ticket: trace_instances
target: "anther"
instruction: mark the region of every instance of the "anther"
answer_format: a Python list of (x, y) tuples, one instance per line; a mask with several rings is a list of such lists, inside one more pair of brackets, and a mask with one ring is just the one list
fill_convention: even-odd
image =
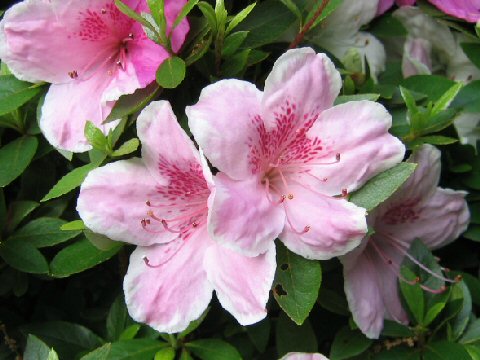
[(147, 210), (147, 215), (151, 217), (155, 216), (154, 215), (153, 211), (149, 210), (148, 212)]
[(68, 72), (68, 74), (71, 79), (75, 79), (78, 78), (78, 72), (76, 70), (72, 70), (74, 71)]
[(112, 75), (112, 71), (110, 70), (108, 70), (107, 73), (108, 76), (111, 76)]
[(284, 195), (281, 195), (280, 203), (282, 203), (286, 200), (287, 196), (283, 194)]
[(102, 8), (101, 11), (102, 14), (106, 14), (107, 12), (108, 11), (104, 8)]
[(122, 63), (119, 59), (116, 63), (117, 66), (121, 67), (122, 65)]
[(148, 199), (146, 202), (146, 205), (150, 207), (151, 205), (151, 203)]
[(463, 280), (463, 276), (461, 275), (457, 275), (455, 278), (455, 282), (457, 282), (457, 283), (462, 281)]
[(336, 161), (339, 162), (341, 158), (341, 157), (340, 153), (337, 153), (336, 156)]
[(290, 193), (289, 195), (288, 193), (288, 199), (291, 200), (294, 198), (294, 195)]
[(199, 224), (195, 221), (192, 223), (192, 225), (195, 229)]
[(346, 189), (342, 189), (342, 197), (347, 197), (348, 195), (348, 190)]
[(304, 227), (304, 231), (302, 232), (306, 233), (310, 231), (311, 227), (311, 226), (308, 225)]
[(134, 38), (134, 34), (133, 33), (129, 33), (128, 35), (128, 39), (129, 38), (133, 40)]

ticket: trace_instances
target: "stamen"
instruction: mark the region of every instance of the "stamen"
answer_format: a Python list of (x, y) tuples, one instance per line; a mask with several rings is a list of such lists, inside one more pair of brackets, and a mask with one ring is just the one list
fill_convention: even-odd
[(107, 12), (108, 11), (104, 8), (102, 8), (101, 11), (102, 14), (106, 14)]
[(149, 233), (154, 234), (158, 234), (164, 232), (162, 231), (157, 231), (151, 230), (147, 228), (147, 225), (151, 225), (149, 224), (151, 223), (149, 219), (142, 219), (141, 222), (142, 228)]
[(290, 200), (294, 199), (294, 195), (290, 193), (289, 195), (288, 193), (288, 199)]
[[(149, 259), (145, 256), (144, 255), (143, 260), (148, 267), (153, 268), (158, 268), (166, 264), (181, 250), (185, 243), (185, 240), (179, 238), (177, 241), (180, 240), (182, 241), (181, 245), (171, 254), (170, 255), (167, 259), (158, 264), (153, 265), (151, 264)], [(169, 252), (171, 250), (169, 248), (165, 253), (165, 254)]]
[(286, 217), (287, 223), (288, 223), (290, 227), (292, 232), (298, 235), (302, 235), (310, 231), (311, 227), (310, 225), (305, 225), (302, 231), (297, 230), (294, 226), (290, 218), (288, 212), (287, 207), (285, 204), (284, 206)]
[(78, 77), (78, 72), (76, 70), (72, 70), (74, 71), (68, 72), (69, 77), (72, 79), (77, 79)]
[(128, 36), (129, 39), (133, 40), (134, 38), (134, 34), (133, 33), (129, 33)]
[(170, 228), (165, 220), (161, 220), (161, 222), (165, 230), (169, 231), (167, 232), (176, 233), (180, 233), (183, 231), (179, 230), (175, 230)]

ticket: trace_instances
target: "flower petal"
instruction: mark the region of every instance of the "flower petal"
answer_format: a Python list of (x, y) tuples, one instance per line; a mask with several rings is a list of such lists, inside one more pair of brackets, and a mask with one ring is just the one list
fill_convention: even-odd
[(341, 80), (340, 75), (331, 61), (325, 54), (318, 54), (311, 48), (290, 49), (277, 59), (271, 72), (266, 80), (264, 94), (262, 101), (262, 114), (267, 129), (277, 128), (277, 120), (275, 115), (287, 102), (295, 104), (297, 111), (301, 115), (298, 119), (302, 120), (304, 115), (315, 113), (316, 114), (332, 106), (341, 88)]
[(321, 354), (315, 353), (306, 353), (294, 352), (290, 352), (283, 356), (280, 360), (330, 360)]
[(382, 232), (386, 232), (392, 234), (397, 238), (401, 240), (410, 242), (417, 238), (421, 239), (430, 248), (435, 249), (443, 246), (458, 238), (459, 235), (467, 229), (470, 217), (469, 211), (465, 197), (466, 193), (462, 191), (457, 191), (446, 189), (436, 188), (435, 192), (426, 200), (420, 203), (415, 209), (418, 218), (407, 223), (388, 224), (383, 221), (378, 227)]
[(279, 237), (291, 251), (310, 259), (326, 260), (346, 253), (356, 247), (367, 232), (366, 211), (343, 199), (335, 199), (318, 193), (305, 187), (296, 184), (289, 187), (290, 192), (294, 195), (293, 200), (284, 200), (283, 205), (287, 214), (287, 222), (283, 231)]
[[(72, 1), (56, 0), (47, 1), (41, 0), (27, 0), (12, 6), (6, 13), (0, 24), (0, 57), (18, 78), (31, 82), (44, 81), (55, 83), (72, 82), (68, 72), (76, 71), (83, 78), (82, 70), (86, 68), (90, 71), (103, 64), (104, 60), (114, 55), (118, 39), (111, 29), (116, 28), (127, 32), (132, 22), (116, 8), (113, 1), (104, 2), (93, 0)], [(135, 7), (139, 0), (130, 0), (128, 4)]]
[(114, 104), (110, 102), (102, 102), (102, 97), (105, 90), (109, 85), (110, 79), (95, 76), (88, 80), (57, 85), (52, 83), (47, 93), (44, 104), (41, 111), (41, 117), (39, 123), (42, 132), (51, 145), (57, 148), (69, 151), (78, 152), (82, 152), (91, 149), (91, 145), (87, 141), (84, 135), (84, 128), (87, 120), (91, 121), (106, 133), (110, 129), (116, 126), (117, 122), (111, 122), (102, 126), (103, 120), (108, 116)]
[(247, 256), (256, 256), (264, 253), (270, 248), (271, 244), (281, 231), (284, 225), (285, 215), (282, 207), (274, 204), (269, 200), (264, 188), (258, 182), (256, 178), (240, 181), (236, 181), (229, 178), (224, 174), (220, 173), (215, 176), (215, 193), (212, 200), (209, 215), (209, 230), (214, 240), (227, 247)]
[[(166, 245), (156, 245), (148, 247), (138, 247), (131, 255), (129, 268), (124, 280), (125, 299), (129, 313), (134, 320), (146, 323), (159, 332), (174, 333), (185, 330), (191, 321), (196, 320), (207, 307), (211, 299), (213, 289), (207, 278), (203, 265), (204, 252), (210, 242), (206, 230), (199, 229), (192, 237), (186, 240), (179, 239)], [(148, 261), (149, 267), (144, 261)]]
[(374, 339), (378, 338), (383, 326), (385, 310), (385, 306), (381, 295), (378, 269), (368, 256), (364, 254), (357, 256), (352, 256), (348, 254), (341, 258), (344, 268), (344, 287), (349, 307), (355, 322), (366, 336)]
[(189, 120), (188, 124), (197, 142), (213, 165), (233, 179), (239, 180), (249, 177), (252, 173), (248, 157), (243, 155), (249, 153), (249, 138), (257, 139), (258, 135), (253, 125), (253, 118), (260, 113), (260, 103), (262, 94), (253, 84), (243, 81), (233, 80), (223, 80), (203, 88), (198, 103), (185, 109)]
[(172, 180), (168, 175), (172, 173), (166, 174), (160, 171), (159, 166), (160, 162), (174, 165), (180, 168), (185, 167), (190, 168), (191, 163), (200, 165), (200, 160), (199, 153), (193, 143), (180, 126), (169, 102), (167, 101), (156, 101), (151, 103), (142, 111), (137, 120), (137, 133), (142, 145), (142, 158), (154, 177), (160, 182), (167, 183)]
[(114, 240), (121, 241), (144, 246), (173, 240), (178, 235), (167, 232), (155, 234), (148, 232), (142, 228), (141, 220), (146, 217), (149, 209), (145, 203), (148, 199), (155, 199), (157, 195), (155, 190), (156, 182), (139, 158), (115, 162), (91, 171), (83, 183), (81, 189), (77, 204), (77, 210), (87, 227), (93, 231), (105, 235)]
[(402, 72), (404, 77), (407, 77), (415, 75), (420, 75), (431, 74), (432, 69), (432, 65), (431, 56), (432, 47), (430, 42), (424, 39), (407, 37), (404, 47), (404, 53), (402, 59)]
[[(395, 137), (389, 134), (388, 130), (391, 126), (391, 116), (382, 105), (369, 101), (353, 101), (336, 106), (323, 112), (313, 126), (307, 133), (307, 137), (321, 141), (325, 150), (322, 156), (327, 159), (335, 158), (335, 154), (340, 154), (340, 162), (328, 165), (315, 165), (322, 162), (321, 158), (312, 162), (308, 172), (325, 181), (313, 183), (323, 192), (331, 195), (340, 194), (343, 188), (350, 192), (359, 188), (370, 178), (402, 161), (405, 151), (404, 145)], [(313, 181), (314, 178), (305, 176), (305, 181)]]
[(477, 22), (480, 18), (480, 1), (476, 0), (428, 0), (433, 4), (445, 13), (452, 16), (463, 19), (469, 22)]
[(209, 247), (206, 252), (204, 263), (208, 278), (214, 287), (218, 298), (223, 307), (233, 315), (241, 325), (249, 325), (257, 322), (261, 320), (267, 315), (266, 306), (269, 297), (269, 293), (274, 277), (276, 268), (275, 249), (275, 243), (272, 241), (267, 251), (263, 254), (253, 257), (247, 257), (227, 249), (217, 244)]

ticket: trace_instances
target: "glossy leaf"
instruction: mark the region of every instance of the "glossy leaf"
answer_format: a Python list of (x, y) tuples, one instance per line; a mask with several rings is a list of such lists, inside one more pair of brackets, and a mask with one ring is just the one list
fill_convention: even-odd
[(9, 184), (19, 176), (20, 176), (30, 163), (34, 157), (38, 144), (37, 138), (29, 136), (25, 136), (15, 140), (0, 148), (0, 172), (0, 187), (4, 187)]

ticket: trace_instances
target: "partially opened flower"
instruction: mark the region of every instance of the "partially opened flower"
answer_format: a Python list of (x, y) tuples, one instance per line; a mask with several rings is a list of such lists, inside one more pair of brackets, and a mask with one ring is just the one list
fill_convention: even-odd
[(375, 18), (379, 1), (377, 0), (345, 0), (320, 26), (314, 29), (309, 35), (312, 42), (331, 52), (336, 57), (340, 60), (346, 62), (350, 61), (350, 57), (358, 56), (362, 67), (361, 71), (365, 72), (368, 64), (371, 76), (376, 79), (378, 74), (385, 69), (386, 54), (382, 43), (375, 37), (369, 33), (364, 31), (360, 31), (361, 27), (369, 23)]
[(221, 247), (209, 237), (206, 227), (209, 198), (212, 190), (212, 182), (210, 170), (192, 142), (179, 126), (168, 102), (153, 102), (139, 116), (137, 125), (138, 135), (142, 142), (142, 158), (118, 161), (92, 171), (82, 185), (77, 207), (80, 216), (90, 229), (113, 239), (139, 245), (132, 254), (124, 285), (127, 307), (134, 320), (144, 322), (161, 332), (178, 332), (183, 330), (205, 310), (215, 290), (222, 306), (234, 315), (241, 324), (246, 325), (259, 321), (267, 314), (265, 308), (276, 267), (274, 246), (272, 242), (264, 255), (248, 258)]
[(454, 32), (446, 25), (426, 14), (421, 9), (414, 7), (403, 7), (394, 12), (392, 15), (402, 22), (408, 32), (408, 34), (403, 51), (402, 66), (403, 73), (405, 77), (419, 74), (444, 73), (450, 78), (456, 81), (468, 82), (480, 78), (480, 71), (468, 58), (463, 51), (461, 43), (468, 41), (465, 35), (458, 32)]
[[(136, 89), (144, 87), (154, 80), (156, 69), (169, 55), (163, 47), (148, 39), (141, 25), (119, 11), (112, 0), (26, 0), (11, 7), (5, 14), (0, 24), (0, 58), (19, 79), (34, 82), (44, 81), (52, 84), (46, 96), (40, 121), (40, 128), (49, 142), (57, 148), (76, 152), (87, 151), (90, 147), (84, 136), (84, 125), (88, 119), (106, 131), (114, 125), (102, 125), (120, 95), (133, 93)], [(189, 29), (188, 21), (184, 20), (172, 33), (172, 46), (174, 51), (179, 50)], [(167, 0), (164, 7), (168, 23), (172, 24), (186, 0)], [(124, 2), (138, 12), (148, 12), (145, 0), (129, 0)]]
[(280, 360), (328, 360), (328, 358), (327, 358), (321, 354), (317, 353), (306, 353), (294, 352), (290, 352), (283, 356)]
[[(476, 22), (480, 20), (480, 0), (427, 0), (446, 14), (471, 22)], [(378, 10), (378, 15), (382, 14), (393, 6), (394, 2), (399, 6), (410, 6), (415, 4), (417, 0), (380, 0)]]
[[(398, 291), (398, 280), (405, 281), (400, 274), (401, 261), (406, 257), (428, 270), (408, 253), (409, 247), (414, 240), (420, 238), (430, 249), (436, 249), (456, 239), (468, 226), (469, 214), (464, 192), (437, 187), (440, 175), (440, 151), (430, 145), (425, 145), (410, 157), (409, 161), (418, 164), (414, 173), (396, 193), (369, 215), (369, 223), (375, 232), (372, 236), (366, 238), (358, 248), (341, 258), (344, 268), (345, 290), (352, 315), (359, 328), (370, 338), (378, 338), (383, 326), (384, 318), (404, 323), (408, 321), (407, 315), (402, 307)], [(442, 289), (431, 289), (420, 283), (421, 287), (426, 291), (435, 292)], [(433, 275), (446, 281), (439, 273)]]
[(214, 166), (222, 172), (215, 176), (216, 191), (209, 214), (209, 230), (216, 241), (249, 256), (255, 256), (266, 251), (277, 236), (294, 252), (311, 259), (326, 259), (346, 253), (356, 247), (366, 232), (365, 210), (345, 200), (345, 194), (362, 186), (369, 178), (401, 161), (404, 154), (404, 147), (399, 140), (390, 135), (391, 117), (382, 105), (368, 101), (350, 102), (332, 107), (341, 86), (340, 76), (329, 59), (323, 54), (316, 54), (310, 47), (288, 51), (278, 59), (266, 81), (264, 93), (250, 83), (237, 80), (220, 81), (203, 89), (198, 104), (187, 108), (190, 127), (198, 143)]

